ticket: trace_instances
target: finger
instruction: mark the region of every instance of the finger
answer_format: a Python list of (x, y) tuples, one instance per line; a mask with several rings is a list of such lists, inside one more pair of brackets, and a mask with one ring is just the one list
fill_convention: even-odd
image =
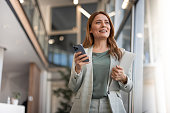
[(116, 76), (112, 76), (112, 80), (113, 79), (117, 81), (120, 79)]
[(115, 80), (116, 76), (115, 78), (115, 75), (111, 75), (111, 78)]
[(83, 65), (91, 63), (89, 62), (82, 62), (81, 64)]
[(86, 56), (86, 57), (81, 59), (80, 62), (82, 62), (90, 58)]
[(76, 60), (81, 60), (82, 58), (88, 56), (85, 54), (81, 55), (79, 55), (79, 56), (74, 59)]
[(117, 68), (113, 68), (112, 71), (118, 73), (119, 73), (119, 70)]
[(116, 67), (113, 67), (112, 70), (113, 71), (117, 69)]
[(116, 68), (122, 70), (124, 69), (120, 66), (116, 65)]
[(79, 56), (80, 54), (81, 56), (81, 52), (77, 52), (76, 54), (75, 52), (75, 58)]
[(80, 67), (86, 64), (89, 64), (91, 62), (79, 62), (79, 64), (78, 64)]
[(115, 79), (118, 75), (115, 73), (114, 72), (111, 76)]
[(112, 71), (112, 76), (119, 76), (120, 73), (115, 71)]
[(85, 57), (87, 57), (87, 55), (85, 54), (81, 55), (80, 55), (76, 58), (81, 59)]
[(112, 77), (113, 79), (117, 81), (120, 80), (121, 77), (117, 74), (114, 74)]

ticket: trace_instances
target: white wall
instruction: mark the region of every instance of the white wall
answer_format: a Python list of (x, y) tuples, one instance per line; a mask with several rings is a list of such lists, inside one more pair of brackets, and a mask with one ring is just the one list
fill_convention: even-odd
[(11, 73), (3, 72), (2, 77), (2, 86), (0, 96), (0, 101), (1, 103), (5, 103), (7, 102), (7, 98), (8, 96), (12, 97), (12, 93), (16, 91), (21, 93), (21, 97), (19, 101), (19, 104), (21, 104), (27, 99), (28, 95), (28, 73), (18, 73), (20, 72), (16, 73), (17, 72)]

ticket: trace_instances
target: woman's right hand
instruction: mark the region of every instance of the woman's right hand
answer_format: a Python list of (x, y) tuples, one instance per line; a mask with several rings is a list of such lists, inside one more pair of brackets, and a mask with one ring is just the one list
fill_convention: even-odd
[(89, 58), (86, 54), (81, 55), (80, 56), (81, 52), (77, 52), (76, 54), (75, 52), (74, 62), (75, 60), (75, 70), (78, 75), (81, 71), (82, 67), (82, 66), (89, 63), (90, 62), (82, 62), (86, 60), (86, 59), (90, 59)]

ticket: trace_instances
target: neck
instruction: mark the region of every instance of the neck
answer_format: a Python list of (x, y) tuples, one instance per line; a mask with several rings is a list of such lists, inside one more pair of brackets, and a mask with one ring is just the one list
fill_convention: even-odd
[(95, 40), (94, 43), (93, 48), (93, 52), (103, 52), (108, 50), (107, 44), (107, 40)]

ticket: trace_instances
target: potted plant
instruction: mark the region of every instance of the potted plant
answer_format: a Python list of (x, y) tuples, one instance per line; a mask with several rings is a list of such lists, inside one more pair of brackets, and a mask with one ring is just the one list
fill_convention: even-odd
[(12, 103), (12, 104), (17, 105), (18, 105), (19, 101), (21, 95), (20, 92), (13, 92)]

